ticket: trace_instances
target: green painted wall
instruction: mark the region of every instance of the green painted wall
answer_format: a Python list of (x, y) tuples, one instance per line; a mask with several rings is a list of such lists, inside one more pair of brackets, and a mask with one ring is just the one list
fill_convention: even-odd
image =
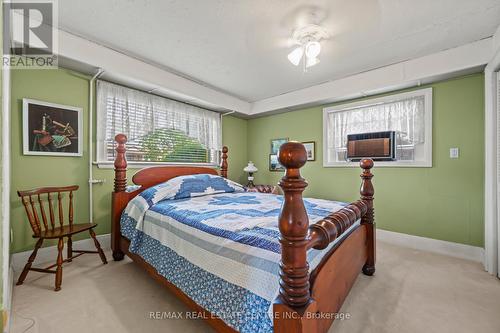
[[(89, 83), (88, 78), (76, 75), (69, 71), (61, 69), (59, 70), (18, 70), (12, 71), (11, 93), (12, 103), (11, 123), (12, 127), (12, 151), (11, 216), (11, 225), (13, 232), (12, 252), (18, 252), (32, 249), (34, 242), (31, 236), (31, 232), (21, 203), (15, 191), (19, 189), (26, 189), (46, 185), (78, 184), (80, 188), (75, 197), (75, 216), (82, 221), (87, 221), (89, 217), (88, 161), (88, 111)], [(84, 112), (84, 146), (83, 157), (63, 157), (23, 156), (22, 151), (22, 98), (30, 98), (55, 103), (82, 107)], [(244, 181), (244, 174), (242, 170), (247, 161), (247, 121), (226, 115), (223, 119), (223, 143), (229, 147), (229, 177), (236, 181)], [(99, 224), (96, 230), (97, 234), (105, 234), (110, 232), (111, 194), (113, 183), (113, 169), (98, 169), (95, 165), (94, 170), (94, 179), (106, 179), (104, 184), (94, 186), (94, 221)], [(129, 170), (129, 175), (133, 174), (134, 170)]]
[[(482, 74), (478, 74), (424, 86), (433, 88), (433, 168), (376, 168), (374, 182), (376, 193), (376, 220), (378, 228), (415, 235), (478, 246), (483, 246), (484, 194), (484, 78)], [(316, 141), (316, 161), (307, 163), (301, 171), (309, 183), (305, 196), (351, 201), (359, 197), (358, 189), (360, 181), (358, 176), (361, 171), (357, 168), (323, 168), (322, 162), (322, 106), (249, 120), (248, 127), (248, 156), (259, 169), (255, 179), (259, 183), (277, 183), (282, 173), (268, 171), (268, 157), (271, 139), (285, 137), (299, 141)], [(460, 147), (460, 158), (455, 160), (449, 159), (449, 151), (451, 147)]]
[(84, 130), (83, 137), (84, 142), (88, 142), (88, 130), (86, 125), (88, 121), (88, 80), (71, 74), (64, 70), (12, 70), (11, 75), (11, 163), (12, 170), (11, 183), (11, 227), (13, 231), (13, 241), (11, 247), (12, 252), (16, 252), (31, 249), (34, 243), (31, 231), (21, 203), (15, 191), (22, 189), (28, 189), (45, 185), (57, 186), (62, 185), (76, 184), (80, 187), (75, 196), (75, 208), (77, 220), (88, 221), (88, 155), (88, 147), (84, 144), (83, 157), (68, 157), (24, 156), (22, 144), (22, 99), (27, 98), (67, 105), (82, 107), (83, 111)]
[(243, 184), (247, 184), (246, 175), (243, 171), (243, 169), (248, 163), (247, 138), (248, 135), (247, 128), (248, 121), (246, 120), (230, 116), (223, 116), (223, 143), (229, 148), (228, 155), (228, 178)]

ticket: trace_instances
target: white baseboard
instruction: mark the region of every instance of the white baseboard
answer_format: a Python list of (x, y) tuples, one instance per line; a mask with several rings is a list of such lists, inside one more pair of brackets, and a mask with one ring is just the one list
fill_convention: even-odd
[[(463, 259), (472, 260), (478, 262), (483, 262), (484, 258), (484, 249), (479, 247), (422, 237), (378, 229), (377, 230), (377, 240), (404, 247), (446, 255)], [(22, 270), (33, 250), (16, 253), (12, 254), (11, 266), (15, 272)], [(38, 252), (36, 262), (44, 262), (55, 261), (57, 254), (57, 250), (56, 246), (52, 246), (41, 248)], [(91, 250), (96, 249), (91, 238), (73, 242), (74, 249)], [(110, 244), (111, 234), (97, 235), (97, 237), (104, 251), (110, 249)]]
[(396, 245), (413, 249), (436, 253), (450, 256), (458, 258), (470, 260), (483, 263), (484, 259), (484, 248), (457, 243), (433, 239), (400, 233), (377, 229), (376, 239), (381, 241)]
[[(37, 262), (38, 263), (55, 262), (58, 252), (56, 246), (52, 246), (48, 247), (44, 247), (40, 248), (37, 254), (35, 261), (35, 266)], [(16, 273), (22, 270), (33, 250), (23, 252), (15, 253), (12, 256), (11, 266)], [(79, 250), (95, 250), (95, 246), (93, 240), (90, 238), (82, 240), (76, 241), (73, 242), (73, 248)], [(97, 238), (103, 250), (107, 250), (110, 249), (111, 234), (105, 234), (103, 235), (98, 235)]]

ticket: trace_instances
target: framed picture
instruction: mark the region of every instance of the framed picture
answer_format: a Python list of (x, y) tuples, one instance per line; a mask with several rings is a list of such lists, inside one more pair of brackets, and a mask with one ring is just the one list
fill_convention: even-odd
[(273, 155), (277, 155), (282, 144), (283, 144), (289, 141), (288, 138), (281, 138), (279, 139), (275, 139), (271, 140), (271, 152), (269, 152)]
[(278, 159), (278, 155), (274, 154), (270, 154), (269, 157), (269, 170), (272, 171), (283, 171), (286, 169), (279, 163)]
[(73, 106), (61, 105), (24, 98), (23, 101), (23, 151), (24, 155), (72, 156), (82, 156), (83, 138), (83, 118), (82, 108)]
[(306, 150), (307, 154), (307, 161), (315, 161), (315, 151), (316, 153), (315, 146), (315, 142), (313, 141), (309, 141), (311, 142), (302, 142)]

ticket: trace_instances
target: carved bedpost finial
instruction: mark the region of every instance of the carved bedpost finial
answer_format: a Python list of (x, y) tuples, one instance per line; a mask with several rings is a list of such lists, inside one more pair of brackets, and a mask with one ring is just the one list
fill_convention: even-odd
[(308, 217), (302, 198), (302, 194), (308, 183), (300, 176), (300, 168), (307, 162), (307, 154), (303, 144), (296, 142), (289, 142), (282, 145), (279, 152), (279, 162), (286, 168), (286, 172), (279, 184), (284, 192), (284, 199), (279, 218), (279, 223), (281, 250), (280, 279), (280, 297), (287, 304), (292, 307), (300, 307), (308, 304), (310, 300), (309, 271), (309, 266), (307, 261), (308, 229), (309, 224)]
[(374, 220), (374, 208), (373, 204), (374, 188), (371, 180), (373, 177), (371, 170), (374, 165), (373, 160), (369, 159), (364, 159), (360, 161), (360, 166), (363, 170), (361, 176), (362, 182), (360, 190), (361, 200), (367, 205), (367, 212), (361, 217), (361, 223), (367, 226), (367, 260), (363, 268), (363, 273), (370, 276), (374, 274), (375, 270), (376, 245), (375, 238), (375, 232), (376, 232)]
[(228, 151), (228, 147), (226, 146), (225, 145), (222, 149), (222, 156), (221, 161), (220, 172), (222, 177), (227, 178), (228, 163), (227, 162), (228, 154), (227, 156)]
[(117, 147), (116, 149), (117, 153), (114, 164), (115, 169), (114, 188), (114, 192), (125, 192), (126, 188), (127, 181), (126, 177), (127, 165), (126, 154), (125, 156), (126, 151), (125, 144), (127, 141), (127, 137), (123, 134), (119, 134), (115, 136), (115, 140), (117, 143)]

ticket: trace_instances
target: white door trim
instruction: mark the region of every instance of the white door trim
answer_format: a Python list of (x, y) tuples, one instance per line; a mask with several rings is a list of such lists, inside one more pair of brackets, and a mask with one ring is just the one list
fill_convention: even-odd
[(3, 67), (2, 74), (2, 138), (2, 198), (1, 202), (2, 216), (2, 280), (3, 293), (2, 297), (3, 311), (6, 312), (7, 320), (7, 327), (4, 322), (4, 327), (8, 328), (10, 324), (11, 294), (12, 291), (10, 283), (12, 276), (10, 268), (10, 178), (11, 180), (10, 166), (11, 162), (10, 158), (10, 109), (11, 105), (10, 86), (10, 71), (8, 67)]
[[(500, 258), (499, 255), (499, 235), (500, 231), (498, 227), (498, 176), (498, 153), (497, 155), (498, 144), (497, 131), (498, 131), (497, 108), (497, 76), (496, 72), (500, 69), (500, 45), (495, 54), (485, 69), (485, 170), (485, 219), (484, 223), (485, 243), (485, 253), (484, 264), (485, 270), (494, 275), (499, 275)], [(496, 36), (500, 34), (497, 30)]]

